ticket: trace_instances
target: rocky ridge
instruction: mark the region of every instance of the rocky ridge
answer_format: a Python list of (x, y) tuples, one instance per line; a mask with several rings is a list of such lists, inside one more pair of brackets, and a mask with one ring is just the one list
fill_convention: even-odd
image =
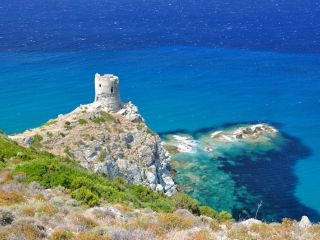
[(175, 194), (177, 186), (170, 175), (170, 155), (163, 147), (159, 136), (151, 131), (146, 125), (136, 106), (131, 103), (123, 104), (122, 108), (116, 113), (112, 114), (107, 112), (99, 102), (95, 102), (90, 104), (80, 106), (70, 113), (63, 115), (59, 115), (56, 119), (52, 119), (42, 126), (37, 128), (28, 130), (23, 133), (10, 136), (11, 139), (25, 146), (30, 146), (50, 152), (56, 155), (64, 155), (76, 160), (84, 167), (107, 176), (112, 179), (117, 176), (123, 177), (127, 182), (137, 184), (142, 184), (149, 187), (153, 190), (161, 192), (165, 192), (168, 196)]

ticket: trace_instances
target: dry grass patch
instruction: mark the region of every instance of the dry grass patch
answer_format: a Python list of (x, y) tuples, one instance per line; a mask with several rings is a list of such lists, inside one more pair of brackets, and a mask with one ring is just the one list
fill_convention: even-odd
[(128, 213), (133, 211), (133, 209), (126, 205), (121, 204), (117, 204), (113, 207), (115, 207), (122, 213)]
[(57, 230), (55, 230), (51, 235), (50, 240), (69, 240), (74, 239), (74, 234), (68, 231), (61, 229)]
[(86, 230), (91, 229), (97, 226), (98, 226), (97, 222), (96, 222), (92, 219), (83, 215), (78, 214), (76, 217), (76, 222), (81, 228), (82, 229)]
[(111, 238), (104, 236), (99, 235), (95, 233), (80, 233), (76, 238), (76, 240), (112, 240)]
[(237, 227), (230, 229), (228, 232), (228, 237), (231, 239), (248, 240), (254, 240), (258, 239), (256, 238), (251, 235), (246, 227)]
[(268, 240), (289, 240), (294, 239), (294, 225), (290, 222), (285, 221), (287, 222), (285, 222), (281, 224), (268, 224), (264, 223), (258, 224), (253, 224), (250, 229), (254, 233), (258, 234), (259, 238), (259, 239)]
[(14, 158), (10, 160), (11, 163), (15, 165), (19, 164), (20, 162), (21, 164), (21, 159), (15, 158)]
[(311, 234), (316, 235), (319, 239), (320, 240), (320, 224), (314, 224), (316, 225), (312, 225), (309, 229), (308, 227), (308, 232)]
[(211, 238), (209, 233), (206, 231), (203, 230), (199, 231), (193, 234), (189, 239), (190, 240), (212, 240), (212, 238)]
[(33, 224), (29, 224), (23, 223), (25, 224), (21, 224), (13, 226), (6, 228), (0, 229), (0, 238), (1, 240), (14, 239), (29, 240), (33, 240), (44, 239), (44, 236), (42, 232)]
[(186, 219), (173, 213), (163, 213), (165, 214), (160, 214), (158, 217), (158, 225), (161, 231), (168, 232), (169, 232), (173, 230), (181, 230), (188, 229), (192, 228), (195, 224), (195, 222), (194, 221), (190, 219)]
[(23, 207), (22, 210), (23, 213), (28, 216), (33, 217), (36, 213), (45, 214), (51, 217), (58, 213), (58, 208), (55, 206), (49, 203), (41, 201), (37, 201), (37, 202), (32, 203)]
[(156, 225), (155, 224), (152, 219), (151, 216), (141, 216), (136, 218), (132, 221), (132, 222), (121, 225), (123, 228), (131, 230), (141, 229), (146, 230), (154, 230)]
[(23, 194), (15, 191), (8, 192), (0, 191), (0, 206), (8, 206), (24, 202), (25, 200)]
[(12, 174), (10, 173), (13, 173), (9, 170), (5, 170), (0, 173), (1, 175), (2, 180), (2, 184), (8, 183), (12, 182), (13, 178), (12, 179)]

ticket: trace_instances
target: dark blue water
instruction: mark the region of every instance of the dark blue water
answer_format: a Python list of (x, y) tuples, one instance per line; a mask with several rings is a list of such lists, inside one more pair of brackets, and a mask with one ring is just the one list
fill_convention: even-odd
[[(281, 153), (270, 153), (261, 156), (261, 161), (256, 164), (250, 161), (251, 155), (240, 156), (236, 159), (239, 164), (234, 166), (225, 165), (221, 170), (227, 172), (237, 188), (246, 187), (252, 199), (241, 199), (243, 210), (255, 208), (255, 201), (264, 200), (263, 218), (279, 218), (284, 215), (297, 218), (304, 213), (317, 220), (320, 209), (320, 191), (318, 187), (320, 164), (320, 38), (319, 3), (315, 1), (302, 2), (297, 1), (216, 1), (211, 3), (206, 1), (67, 1), (45, 1), (35, 0), (28, 3), (16, 0), (4, 0), (0, 4), (0, 127), (9, 133), (18, 132), (37, 126), (61, 113), (68, 112), (80, 104), (93, 101), (93, 79), (95, 72), (116, 74), (120, 76), (123, 100), (132, 100), (140, 109), (151, 128), (160, 133), (183, 129), (196, 135), (204, 128), (216, 129), (227, 123), (252, 122), (263, 122), (274, 123), (290, 140)], [(215, 207), (210, 195), (222, 199), (231, 192), (208, 192), (199, 187), (198, 199)], [(194, 160), (203, 162), (203, 171), (211, 177), (216, 174), (208, 158)], [(240, 210), (231, 204), (227, 206), (237, 214)], [(265, 164), (272, 157), (272, 164)]]
[(299, 0), (247, 0), (243, 1), (233, 0), (219, 0), (215, 1), (199, 0), (136, 0), (132, 1), (124, 0), (113, 1), (109, 0), (58, 0), (54, 1), (46, 0), (35, 0), (26, 2), (19, 0), (2, 0), (0, 4), (0, 51), (61, 51), (99, 49), (127, 49), (168, 45), (179, 45), (232, 48), (307, 53), (313, 54), (320, 53), (320, 23), (319, 19), (320, 11), (320, 3), (316, 0), (303, 1)]

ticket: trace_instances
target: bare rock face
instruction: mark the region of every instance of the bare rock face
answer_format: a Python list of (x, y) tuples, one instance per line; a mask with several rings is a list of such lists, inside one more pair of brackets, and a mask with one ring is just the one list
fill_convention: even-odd
[(59, 116), (58, 118), (51, 120), (39, 128), (28, 130), (21, 134), (10, 136), (10, 138), (23, 145), (27, 145), (42, 149), (57, 155), (64, 155), (78, 161), (83, 167), (107, 176), (112, 179), (119, 176), (131, 183), (140, 184), (147, 186), (156, 191), (164, 192), (170, 196), (176, 192), (176, 185), (170, 175), (170, 154), (163, 148), (159, 136), (151, 131), (145, 124), (143, 119), (139, 113), (137, 107), (130, 103), (124, 104), (122, 108), (115, 114), (108, 113), (100, 103), (96, 102), (88, 105), (82, 105), (69, 114)]
[(305, 231), (307, 229), (312, 226), (312, 224), (307, 216), (303, 216), (298, 224), (299, 228)]

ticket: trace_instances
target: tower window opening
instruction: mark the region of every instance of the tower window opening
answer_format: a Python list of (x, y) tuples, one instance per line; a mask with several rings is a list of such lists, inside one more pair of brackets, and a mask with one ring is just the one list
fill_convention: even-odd
[(99, 87), (101, 87), (101, 84), (99, 84)]
[(114, 89), (115, 88), (111, 87), (111, 93), (113, 93)]

